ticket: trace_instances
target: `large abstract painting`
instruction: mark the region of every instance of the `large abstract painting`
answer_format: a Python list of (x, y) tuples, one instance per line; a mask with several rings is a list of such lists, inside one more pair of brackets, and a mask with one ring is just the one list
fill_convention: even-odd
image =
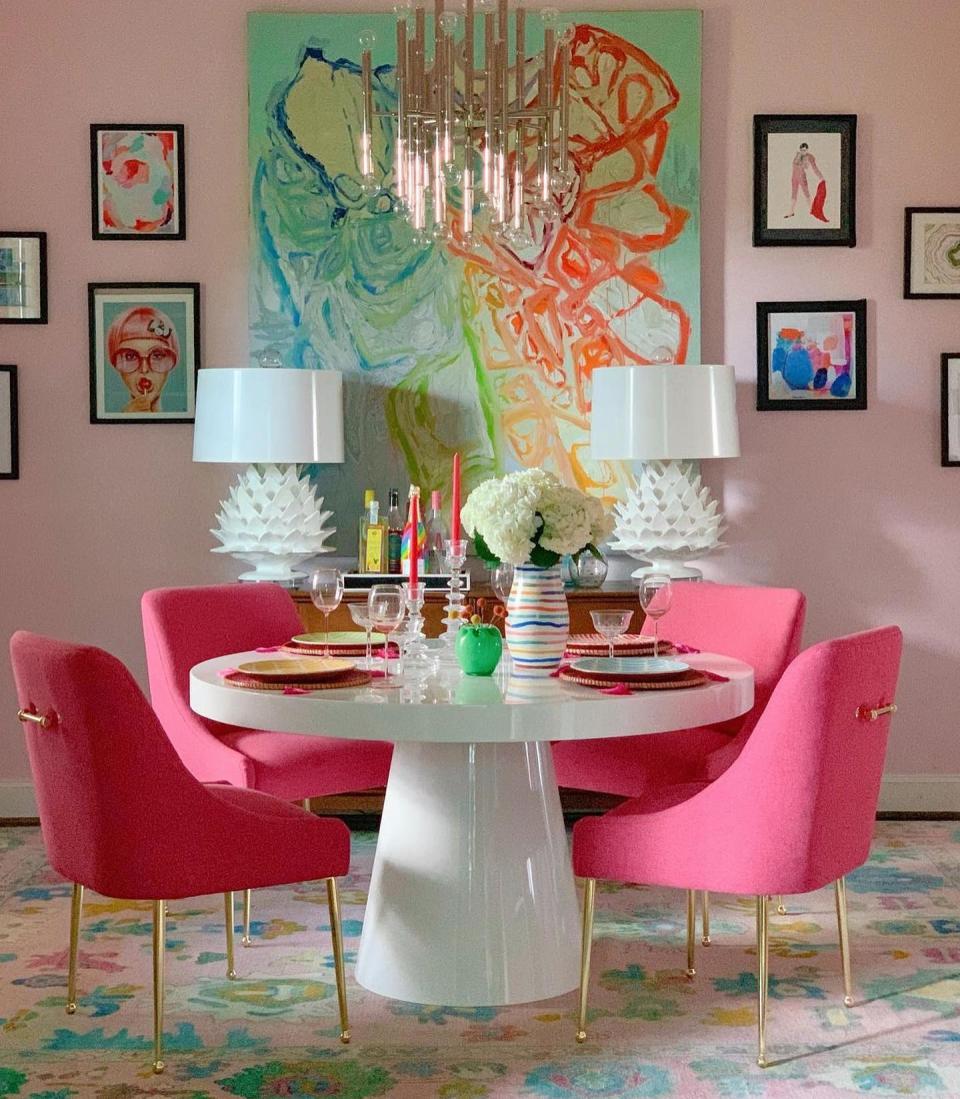
[(625, 470), (588, 459), (591, 374), (609, 365), (699, 362), (700, 12), (565, 12), (575, 29), (570, 70), (571, 156), (577, 178), (557, 217), (533, 227), (534, 246), (519, 253), (489, 234), (469, 252), (454, 241), (419, 241), (393, 206), (392, 129), (384, 117), (373, 134), (379, 193), (363, 188), (357, 162), (361, 101), (358, 36), (369, 28), (376, 33), (374, 85), (380, 108), (389, 111), (393, 98), (392, 15), (252, 14), (249, 18), (251, 221), (250, 347), (253, 362), (279, 358), (287, 365), (341, 370), (345, 377), (347, 460), (340, 468), (324, 470), (324, 493), (341, 514), (358, 511), (363, 488), (416, 481), (426, 490), (447, 487), (452, 451), (462, 454), (465, 488), (512, 468), (539, 465), (596, 494), (620, 499)]

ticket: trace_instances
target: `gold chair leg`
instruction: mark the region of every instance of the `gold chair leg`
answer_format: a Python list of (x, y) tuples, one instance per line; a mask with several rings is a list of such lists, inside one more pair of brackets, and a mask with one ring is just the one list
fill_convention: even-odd
[(76, 987), (79, 929), (82, 908), (83, 886), (74, 882), (72, 891), (69, 945), (68, 978), (66, 1013), (72, 1016), (76, 1011)]
[(250, 925), (251, 923), (251, 890), (246, 888), (243, 892), (242, 912), (243, 928), (241, 942), (244, 947), (251, 945)]
[(710, 907), (709, 892), (705, 890), (701, 893), (702, 913), (702, 936), (701, 941), (703, 946), (708, 946), (711, 944), (710, 923)]
[(687, 890), (687, 913), (686, 917), (687, 923), (687, 956), (686, 975), (690, 980), (696, 975), (695, 964), (695, 945), (696, 931), (695, 927), (696, 917), (696, 894), (694, 890)]
[(844, 990), (844, 1004), (849, 1007), (854, 1004), (851, 970), (851, 962), (848, 929), (845, 884), (845, 879), (841, 877), (835, 881), (835, 898), (839, 937)]
[(780, 915), (785, 915), (787, 912), (786, 908), (784, 904), (783, 895), (778, 895), (777, 913)]
[(769, 952), (768, 947), (768, 896), (762, 895), (757, 897), (756, 919), (758, 965), (758, 1051), (757, 1064), (762, 1068), (767, 1067), (766, 1052), (766, 1012), (767, 1008)]
[(349, 1027), (341, 922), (338, 890), (336, 880), (332, 877), (327, 879), (328, 902), (334, 958), (340, 1021), (340, 1041), (344, 1044), (348, 1044), (351, 1037)]
[(164, 901), (153, 901), (153, 965), (154, 997), (154, 1049), (153, 1072), (158, 1074), (163, 1072), (164, 1066), (162, 1046), (164, 1003), (164, 967), (166, 908)]
[(311, 798), (304, 798), (301, 803), (303, 809), (309, 812), (311, 811)]
[(589, 878), (585, 880), (582, 923), (581, 964), (576, 1041), (582, 1044), (586, 1039), (586, 1030), (587, 1000), (590, 962), (592, 942), (592, 931), (594, 912), (596, 879)]
[(236, 976), (235, 968), (234, 947), (235, 926), (234, 921), (234, 892), (226, 892), (223, 894), (224, 900), (225, 928), (226, 936), (227, 966), (226, 976), (230, 980), (234, 980)]

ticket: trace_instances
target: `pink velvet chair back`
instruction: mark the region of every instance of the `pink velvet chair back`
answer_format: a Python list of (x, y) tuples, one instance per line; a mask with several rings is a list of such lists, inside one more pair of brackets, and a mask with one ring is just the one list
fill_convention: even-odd
[(275, 584), (250, 583), (188, 588), (156, 589), (143, 594), (141, 606), (151, 701), (159, 719), (184, 763), (196, 777), (204, 781), (226, 781), (239, 786), (254, 786), (252, 765), (246, 757), (219, 741), (216, 735), (228, 728), (194, 714), (189, 705), (189, 671), (194, 664), (223, 654), (282, 644), (304, 629), (289, 593)]
[(195, 830), (207, 816), (208, 795), (183, 766), (132, 675), (120, 661), (97, 647), (69, 644), (19, 630), (11, 639), (10, 653), (20, 707), (51, 717), (49, 729), (25, 722), (24, 727), (44, 839), (51, 865), (61, 875), (111, 896), (136, 897), (143, 882), (167, 875), (163, 863), (171, 864), (170, 851), (189, 859)]
[(755, 669), (755, 705), (748, 714), (722, 726), (727, 732), (747, 734), (752, 730), (784, 671), (800, 650), (806, 605), (804, 594), (794, 589), (727, 585), (705, 582), (679, 582), (672, 585), (673, 596), (670, 610), (661, 620), (660, 628), (664, 637), (707, 651), (722, 653), (749, 663)]

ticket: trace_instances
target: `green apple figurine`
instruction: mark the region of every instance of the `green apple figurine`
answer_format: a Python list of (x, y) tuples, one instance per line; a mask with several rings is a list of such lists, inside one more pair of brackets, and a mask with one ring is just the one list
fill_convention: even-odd
[(498, 629), (492, 625), (483, 625), (478, 615), (473, 615), (469, 624), (462, 625), (458, 632), (455, 645), (455, 652), (460, 667), (467, 676), (491, 676), (501, 658), (502, 652), (502, 638)]

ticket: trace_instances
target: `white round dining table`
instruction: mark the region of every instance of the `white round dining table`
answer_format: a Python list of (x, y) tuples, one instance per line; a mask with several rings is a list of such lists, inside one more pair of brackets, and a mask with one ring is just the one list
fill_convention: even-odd
[(223, 671), (259, 656), (242, 652), (206, 661), (191, 668), (190, 703), (196, 713), (224, 724), (321, 736), (392, 741), (394, 747), (358, 954), (356, 979), (366, 989), (401, 1001), (466, 1007), (514, 1004), (550, 998), (573, 990), (579, 982), (579, 913), (549, 741), (600, 738), (670, 731), (728, 720), (753, 707), (753, 668), (729, 657), (704, 653), (682, 657), (687, 664), (723, 677), (695, 687), (610, 695), (555, 678), (467, 677), (452, 667), (416, 684), (316, 691), (304, 695), (239, 688), (224, 681)]

